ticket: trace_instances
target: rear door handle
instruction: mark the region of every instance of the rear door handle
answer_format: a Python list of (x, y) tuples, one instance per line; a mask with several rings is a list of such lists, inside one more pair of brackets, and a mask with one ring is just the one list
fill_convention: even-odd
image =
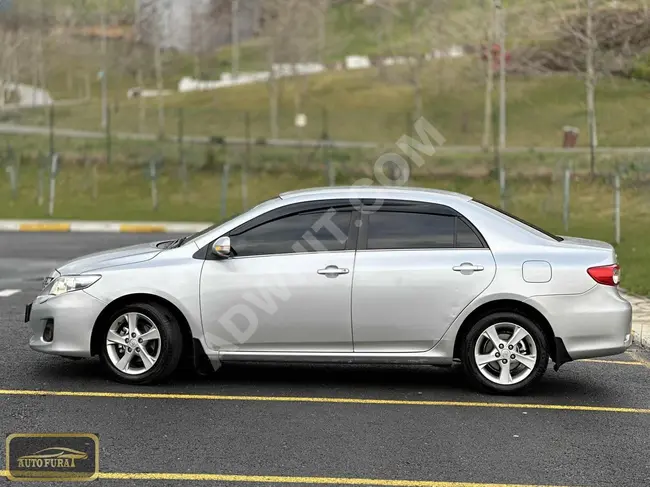
[(452, 267), (452, 270), (457, 272), (461, 272), (463, 274), (471, 274), (474, 272), (479, 272), (484, 270), (484, 267), (480, 265), (475, 265), (471, 263), (465, 262), (458, 266), (456, 266)]
[(327, 277), (332, 277), (332, 278), (349, 273), (349, 269), (343, 268), (339, 268), (334, 265), (330, 265), (325, 268), (317, 271), (318, 275), (324, 275)]

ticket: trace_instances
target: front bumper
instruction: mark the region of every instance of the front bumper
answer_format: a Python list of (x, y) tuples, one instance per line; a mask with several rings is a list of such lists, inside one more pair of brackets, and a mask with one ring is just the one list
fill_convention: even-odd
[(556, 337), (562, 340), (571, 359), (579, 359), (615, 355), (623, 352), (632, 345), (632, 308), (629, 302), (621, 297), (617, 289), (601, 285), (597, 285), (588, 292), (578, 295), (537, 296), (528, 301), (542, 311), (549, 321)]
[[(81, 290), (68, 293), (55, 297), (39, 297), (32, 303), (28, 318), (33, 334), (29, 342), (30, 347), (34, 350), (46, 353), (72, 357), (91, 357), (91, 338), (93, 327), (99, 315), (105, 306), (103, 302)], [(51, 341), (47, 341), (44, 337), (45, 329), (48, 322), (53, 323), (53, 337)]]

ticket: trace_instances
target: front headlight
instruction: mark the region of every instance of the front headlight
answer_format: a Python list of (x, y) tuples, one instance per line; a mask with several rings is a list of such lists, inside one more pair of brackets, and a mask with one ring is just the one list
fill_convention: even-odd
[(56, 270), (53, 270), (51, 274), (44, 278), (42, 282), (41, 291), (45, 290), (51, 282), (62, 275)]
[(58, 296), (70, 292), (84, 289), (89, 287), (98, 281), (102, 277), (99, 275), (81, 275), (79, 276), (62, 276), (55, 279), (44, 289), (41, 295), (52, 296)]

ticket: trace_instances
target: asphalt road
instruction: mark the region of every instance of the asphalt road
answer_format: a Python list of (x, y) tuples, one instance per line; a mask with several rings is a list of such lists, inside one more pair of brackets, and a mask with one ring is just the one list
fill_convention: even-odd
[(598, 362), (578, 362), (565, 365), (557, 374), (550, 369), (537, 389), (526, 397), (496, 397), (473, 392), (458, 367), (328, 366), (250, 364), (225, 366), (213, 377), (201, 378), (181, 373), (166, 385), (136, 388), (114, 383), (103, 377), (97, 360), (72, 361), (31, 352), (27, 344), (29, 332), (23, 321), (24, 306), (38, 293), (41, 278), (58, 264), (85, 253), (162, 238), (148, 235), (36, 234), (0, 233), (0, 436), (18, 432), (93, 432), (100, 437), (100, 485), (289, 485), (427, 485), (431, 487), (496, 484), (639, 487), (650, 486), (650, 354), (638, 350)]

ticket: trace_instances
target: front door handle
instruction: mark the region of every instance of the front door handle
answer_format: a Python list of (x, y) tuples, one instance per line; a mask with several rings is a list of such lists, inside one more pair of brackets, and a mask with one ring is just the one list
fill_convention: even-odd
[(339, 275), (348, 274), (350, 270), (345, 268), (340, 268), (334, 265), (330, 265), (325, 268), (317, 271), (318, 275), (324, 275), (329, 278), (333, 278)]
[(458, 266), (451, 267), (453, 271), (460, 272), (465, 275), (468, 275), (474, 272), (479, 272), (484, 270), (484, 267), (480, 265), (475, 265), (471, 263), (465, 262)]

